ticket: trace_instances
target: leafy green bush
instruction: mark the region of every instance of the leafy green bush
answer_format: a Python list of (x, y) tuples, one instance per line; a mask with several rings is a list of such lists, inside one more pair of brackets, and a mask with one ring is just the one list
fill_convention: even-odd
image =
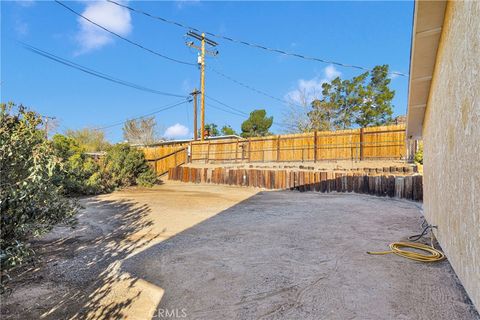
[(109, 176), (110, 183), (114, 188), (129, 186), (137, 184), (144, 186), (152, 186), (156, 181), (156, 177), (154, 172), (148, 165), (143, 152), (135, 148), (130, 147), (128, 144), (116, 144), (107, 151), (107, 155), (105, 159), (105, 170)]
[(74, 138), (56, 134), (50, 142), (41, 128), (43, 124), (41, 115), (11, 103), (0, 105), (0, 208), (1, 212), (0, 221), (1, 234), (0, 243), (0, 261), (1, 271), (0, 292), (4, 292), (6, 282), (12, 270), (31, 259), (34, 253), (29, 246), (28, 240), (46, 233), (59, 223), (73, 223), (78, 207), (74, 201), (63, 196), (67, 194), (97, 194), (111, 191), (117, 188), (134, 185), (151, 186), (156, 182), (156, 175), (146, 162), (143, 152), (122, 143), (108, 148), (106, 157), (97, 161), (85, 154), (85, 146)]
[(57, 176), (57, 181), (63, 188), (65, 193), (70, 194), (98, 194), (106, 191), (103, 184), (100, 165), (85, 154), (85, 150), (75, 139), (58, 134), (53, 136), (52, 141), (58, 156), (61, 157), (64, 164), (63, 169)]
[(55, 174), (62, 169), (61, 159), (57, 155), (52, 143), (46, 140), (44, 132), (38, 128), (42, 125), (41, 116), (21, 106), (10, 104), (1, 104), (0, 111), (0, 175), (1, 179), (0, 198), (0, 227), (1, 231), (0, 246), (0, 255), (1, 277), (0, 288), (3, 293), (5, 283), (8, 279), (10, 271), (23, 263), (32, 256), (33, 251), (29, 247), (27, 240), (48, 232), (55, 225), (59, 223), (71, 223), (77, 210), (76, 203), (62, 196), (62, 187), (57, 184)]
[(418, 149), (414, 156), (414, 160), (415, 162), (423, 165), (423, 143), (419, 143)]
[(136, 183), (141, 186), (148, 187), (152, 187), (155, 183), (158, 180), (154, 171), (150, 169), (139, 174), (136, 180)]
[(106, 156), (98, 161), (94, 160), (86, 154), (83, 146), (73, 138), (57, 134), (53, 138), (53, 143), (57, 151), (58, 156), (62, 157), (64, 164), (64, 170), (58, 174), (59, 179), (58, 183), (63, 186), (64, 190), (67, 194), (96, 194), (109, 192), (117, 188), (125, 187), (134, 185), (151, 186), (156, 182), (156, 177), (154, 172), (148, 165), (143, 153), (139, 150), (131, 147), (127, 144), (119, 144), (111, 146), (107, 150)]

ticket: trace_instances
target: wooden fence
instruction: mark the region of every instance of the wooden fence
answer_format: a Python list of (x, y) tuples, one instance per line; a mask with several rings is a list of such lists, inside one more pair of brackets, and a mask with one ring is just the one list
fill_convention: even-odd
[(191, 143), (191, 162), (305, 162), (314, 162), (328, 160), (354, 160), (377, 159), (406, 159), (407, 155), (405, 129), (404, 125), (389, 126), (335, 131), (328, 131), (252, 138), (239, 140), (196, 141)]
[(299, 134), (294, 134), (252, 138), (246, 139), (226, 139), (199, 141), (181, 142), (142, 148), (148, 161), (155, 163), (154, 167), (159, 175), (163, 174), (173, 167), (185, 162), (200, 163), (243, 162), (314, 162), (332, 160), (408, 159), (409, 155), (407, 148), (404, 125), (387, 126), (335, 131), (322, 131)]
[(399, 176), (389, 175), (370, 175), (362, 173), (355, 173), (300, 171), (272, 170), (242, 169), (206, 168), (176, 167), (169, 170), (169, 179), (185, 182), (222, 184), (231, 185), (255, 187), (267, 189), (290, 190), (325, 192), (351, 192), (409, 199), (419, 201), (423, 199), (422, 175), (403, 175)]
[(186, 147), (180, 147), (176, 146), (163, 149), (158, 149), (152, 150), (152, 148), (143, 148), (147, 161), (149, 162), (158, 176), (162, 175), (168, 172), (170, 168), (174, 168), (181, 165), (186, 163), (187, 160)]

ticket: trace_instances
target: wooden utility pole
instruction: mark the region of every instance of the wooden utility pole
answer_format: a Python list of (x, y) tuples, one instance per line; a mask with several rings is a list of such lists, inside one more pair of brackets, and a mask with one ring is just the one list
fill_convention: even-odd
[(197, 140), (198, 138), (198, 132), (197, 123), (198, 125), (197, 116), (197, 96), (200, 92), (195, 88), (193, 92), (191, 94), (193, 97), (193, 104), (194, 108), (193, 113), (193, 118), (194, 124), (193, 122), (194, 134), (194, 140)]
[(201, 48), (201, 59), (200, 63), (201, 73), (201, 123), (201, 140), (203, 141), (205, 137), (205, 131), (204, 133), (205, 127), (205, 35), (206, 34), (202, 33)]
[(217, 43), (205, 37), (205, 35), (203, 32), (201, 35), (193, 31), (188, 31), (187, 36), (193, 37), (201, 42), (200, 46), (195, 45), (193, 41), (187, 42), (187, 46), (196, 48), (200, 53), (198, 59), (198, 63), (200, 67), (201, 77), (201, 116), (200, 114), (201, 122), (201, 140), (203, 141), (205, 137), (205, 55), (210, 54), (214, 56), (218, 54), (218, 51), (210, 51), (206, 50), (205, 45), (207, 44), (213, 47), (217, 46)]

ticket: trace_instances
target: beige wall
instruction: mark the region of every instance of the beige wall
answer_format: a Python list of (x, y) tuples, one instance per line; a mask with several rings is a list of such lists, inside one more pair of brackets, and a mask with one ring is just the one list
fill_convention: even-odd
[(423, 128), (424, 150), (424, 213), (429, 223), (438, 226), (437, 237), (451, 264), (477, 309), (480, 310), (480, 0), (466, 2), (449, 2), (445, 14), (445, 21), (435, 67)]

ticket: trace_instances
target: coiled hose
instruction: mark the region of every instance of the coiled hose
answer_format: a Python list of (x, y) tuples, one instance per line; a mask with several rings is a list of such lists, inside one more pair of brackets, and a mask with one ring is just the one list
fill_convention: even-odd
[[(428, 230), (430, 230), (430, 234), (431, 246), (419, 243), (407, 242), (395, 242), (390, 244), (389, 246), (391, 250), (387, 251), (375, 252), (367, 252), (368, 254), (377, 255), (381, 255), (393, 253), (402, 257), (417, 261), (424, 262), (435, 262), (443, 260), (446, 258), (443, 252), (436, 249), (433, 244), (433, 235), (432, 228), (436, 228), (436, 226), (429, 225), (427, 224), (421, 234), (409, 237), (409, 240), (416, 241), (423, 237), (427, 234)], [(402, 249), (403, 248), (410, 248), (422, 251), (429, 253), (427, 254)]]
[[(387, 251), (375, 252), (367, 252), (368, 254), (377, 255), (381, 255), (393, 253), (402, 257), (417, 261), (424, 262), (436, 262), (445, 259), (445, 255), (440, 251), (431, 246), (419, 243), (403, 242), (394, 242), (389, 245), (391, 250)], [(408, 250), (404, 250), (401, 248), (411, 248), (423, 251), (430, 254), (425, 254), (412, 251)]]

